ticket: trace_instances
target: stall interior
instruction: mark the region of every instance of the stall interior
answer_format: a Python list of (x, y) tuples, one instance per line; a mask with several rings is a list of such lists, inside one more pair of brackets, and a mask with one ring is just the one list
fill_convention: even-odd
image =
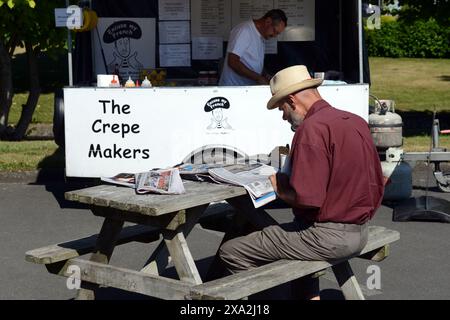
[[(190, 30), (183, 36), (182, 25), (192, 30), (195, 17), (189, 16), (179, 18), (176, 24), (161, 15), (170, 15), (170, 6), (177, 1), (163, 0), (91, 0), (78, 3), (90, 6), (96, 13), (100, 21), (114, 21), (102, 29), (101, 23), (92, 32), (76, 32), (74, 54), (74, 84), (78, 86), (90, 86), (95, 83), (97, 74), (112, 74), (117, 67), (135, 68), (136, 74), (130, 73), (136, 80), (142, 81), (146, 75), (154, 84), (162, 86), (203, 85), (216, 85), (221, 69), (227, 46), (226, 36), (220, 40), (220, 53), (213, 58), (209, 57), (192, 59), (198, 53), (190, 52), (194, 39), (190, 34)], [(305, 64), (313, 75), (316, 72), (325, 72), (326, 77), (331, 80), (339, 80), (351, 83), (359, 83), (358, 30), (358, 0), (310, 0), (313, 4), (314, 20), (313, 18), (314, 38), (303, 41), (277, 41), (275, 53), (266, 54), (265, 67), (268, 72), (273, 74), (286, 67), (298, 64)], [(148, 34), (153, 27), (152, 36), (143, 42), (148, 44), (145, 54), (129, 51), (130, 42), (139, 36)], [(371, 84), (367, 53), (363, 42), (363, 82)], [(186, 59), (179, 56), (168, 62), (165, 49), (174, 49), (180, 51), (189, 50), (189, 55)], [(140, 28), (134, 25), (141, 18), (152, 18), (152, 24), (145, 24)], [(210, 1), (196, 0), (185, 1), (192, 6), (195, 1), (199, 7)], [(172, 40), (167, 40), (164, 31), (172, 34)], [(265, 1), (273, 4), (273, 8), (280, 1)], [(122, 29), (124, 22), (128, 22), (127, 30)], [(175, 45), (166, 45), (164, 41), (175, 42)], [(167, 5), (165, 12), (158, 6)], [(151, 66), (147, 67), (144, 60), (148, 60)], [(232, 0), (232, 4), (245, 0)], [(224, 0), (215, 0), (223, 4)], [(295, 0), (290, 3), (303, 2)], [(105, 55), (113, 58), (105, 59)], [(290, 12), (286, 10), (289, 19)], [(101, 55), (94, 52), (101, 51)], [(181, 44), (176, 41), (185, 42)]]

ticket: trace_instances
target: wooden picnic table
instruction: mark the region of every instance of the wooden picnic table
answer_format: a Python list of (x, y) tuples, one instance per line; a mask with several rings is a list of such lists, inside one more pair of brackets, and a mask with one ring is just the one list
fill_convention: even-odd
[[(203, 283), (188, 245), (186, 238), (200, 218), (210, 203), (226, 200), (236, 209), (235, 224), (225, 236), (222, 242), (235, 236), (249, 222), (256, 230), (277, 222), (263, 210), (254, 208), (244, 188), (203, 182), (184, 181), (186, 193), (179, 195), (137, 195), (133, 189), (110, 185), (103, 185), (65, 193), (65, 199), (88, 204), (94, 215), (104, 217), (104, 222), (98, 235), (32, 250), (26, 253), (26, 260), (34, 263), (45, 264), (49, 272), (68, 277), (67, 270), (72, 266), (79, 268), (82, 282), (76, 299), (95, 299), (95, 290), (98, 285), (113, 287), (164, 299), (238, 299), (305, 275), (311, 274), (331, 266), (347, 298), (364, 298), (346, 260), (341, 263), (331, 264), (325, 262), (287, 261), (279, 261), (255, 270), (232, 276)], [(116, 267), (109, 264), (114, 248), (118, 245), (132, 241), (136, 241), (145, 243), (159, 241), (162, 234), (162, 239), (142, 269), (138, 271)], [(389, 243), (399, 239), (397, 231), (379, 229), (371, 231), (369, 243), (364, 252), (369, 259), (380, 261), (387, 256)], [(170, 256), (180, 280), (165, 277), (161, 275), (168, 265)], [(92, 252), (88, 262), (77, 257)], [(125, 222), (137, 223), (136, 225), (124, 227)], [(216, 267), (217, 255), (212, 268)]]

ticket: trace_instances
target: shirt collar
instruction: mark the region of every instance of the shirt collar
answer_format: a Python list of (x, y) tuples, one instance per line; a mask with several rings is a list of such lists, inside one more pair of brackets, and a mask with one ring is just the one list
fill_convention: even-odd
[(327, 107), (330, 107), (329, 103), (322, 99), (315, 102), (308, 111), (304, 119), (305, 120), (310, 117), (314, 114)]

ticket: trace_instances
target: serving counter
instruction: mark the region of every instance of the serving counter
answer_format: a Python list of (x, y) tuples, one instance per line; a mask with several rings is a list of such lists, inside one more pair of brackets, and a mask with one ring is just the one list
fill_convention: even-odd
[[(276, 110), (268, 111), (265, 106), (271, 95), (269, 86), (235, 87), (219, 87), (206, 86), (202, 87), (109, 88), (83, 87), (64, 87), (64, 105), (66, 172), (67, 177), (93, 177), (112, 176), (122, 172), (137, 172), (176, 165), (193, 155), (200, 154), (203, 149), (209, 152), (222, 146), (234, 154), (243, 155), (269, 154), (274, 147), (290, 144), (293, 136), (289, 124), (282, 120), (282, 114)], [(322, 85), (319, 90), (324, 99), (337, 108), (352, 112), (368, 121), (368, 102), (369, 88), (365, 83), (355, 85)]]

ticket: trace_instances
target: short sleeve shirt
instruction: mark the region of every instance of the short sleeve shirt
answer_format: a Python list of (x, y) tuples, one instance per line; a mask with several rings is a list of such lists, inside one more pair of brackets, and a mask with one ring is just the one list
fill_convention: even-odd
[[(293, 208), (294, 214), (305, 220), (313, 222), (329, 222), (363, 224), (371, 218), (381, 203), (384, 189), (382, 172), (379, 157), (371, 136), (368, 124), (357, 115), (331, 107), (325, 100), (320, 100), (313, 105), (306, 115), (302, 124), (298, 127), (293, 139), (291, 155), (292, 166), (291, 170), (290, 184), (296, 192), (296, 202), (299, 206)], [(300, 208), (306, 206), (312, 209)]]
[(219, 85), (226, 86), (235, 86), (256, 85), (255, 81), (239, 75), (230, 68), (228, 64), (228, 53), (233, 53), (240, 57), (240, 61), (247, 67), (258, 74), (262, 73), (264, 65), (265, 45), (265, 41), (264, 39), (257, 29), (253, 20), (249, 20), (240, 24), (233, 28), (230, 34), (227, 50), (227, 55), (224, 63)]

